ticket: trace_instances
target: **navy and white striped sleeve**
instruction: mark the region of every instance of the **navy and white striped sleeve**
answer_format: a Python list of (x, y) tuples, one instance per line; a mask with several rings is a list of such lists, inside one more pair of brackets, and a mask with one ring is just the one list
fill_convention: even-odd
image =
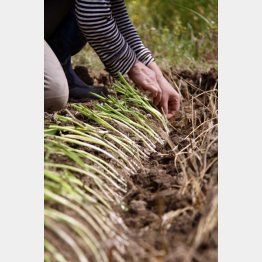
[(135, 63), (137, 59), (136, 54), (127, 42), (119, 30), (112, 13), (111, 4), (111, 0), (75, 0), (75, 9), (77, 20), (81, 30), (85, 36), (88, 42), (94, 49), (109, 72), (112, 76), (117, 77), (117, 72), (121, 72), (123, 74), (127, 73)]
[(150, 51), (143, 44), (138, 34), (130, 20), (126, 7), (124, 0), (111, 0), (113, 17), (116, 21), (118, 27), (125, 39), (136, 54), (138, 60), (146, 65), (153, 61), (154, 61), (154, 59)]

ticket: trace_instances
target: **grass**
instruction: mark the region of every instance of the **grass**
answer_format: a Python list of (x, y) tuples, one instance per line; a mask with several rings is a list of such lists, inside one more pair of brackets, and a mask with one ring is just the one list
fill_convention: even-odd
[[(217, 0), (194, 0), (190, 1), (182, 0), (155, 0), (151, 1), (131, 0), (126, 1), (131, 19), (143, 42), (152, 52), (158, 64), (164, 69), (168, 69), (171, 67), (175, 67), (179, 69), (189, 69), (193, 70), (198, 69), (207, 70), (212, 67), (217, 68), (217, 37), (218, 27)], [(78, 65), (84, 65), (97, 71), (101, 71), (104, 67), (100, 60), (88, 44), (81, 52), (74, 57), (74, 63)]]

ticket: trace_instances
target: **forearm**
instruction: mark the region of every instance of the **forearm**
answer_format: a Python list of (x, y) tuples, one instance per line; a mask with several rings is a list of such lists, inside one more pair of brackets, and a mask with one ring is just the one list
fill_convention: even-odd
[(117, 77), (117, 73), (120, 72), (123, 74), (127, 73), (134, 64), (137, 58), (135, 53), (129, 45), (119, 30), (112, 15), (111, 4), (110, 0), (93, 1), (87, 0), (76, 0), (75, 8), (77, 20), (81, 30), (85, 36), (88, 42), (94, 49), (98, 55), (105, 66), (112, 76)]
[(123, 35), (125, 39), (136, 54), (138, 60), (146, 65), (154, 61), (153, 55), (151, 53), (149, 49), (145, 47), (140, 38), (129, 17), (126, 6), (124, 0), (111, 0), (113, 18), (114, 18), (121, 33)]

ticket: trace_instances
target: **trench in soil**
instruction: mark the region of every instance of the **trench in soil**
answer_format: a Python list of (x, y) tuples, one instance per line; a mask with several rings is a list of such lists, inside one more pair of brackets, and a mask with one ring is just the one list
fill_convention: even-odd
[[(134, 241), (127, 248), (125, 261), (145, 261), (208, 262), (217, 261), (217, 179), (217, 119), (210, 110), (211, 104), (210, 94), (217, 93), (217, 71), (213, 69), (208, 72), (172, 71), (164, 73), (178, 84), (184, 99), (182, 103), (182, 112), (178, 113), (171, 122), (171, 132), (164, 146), (157, 145), (157, 153), (151, 154), (148, 160), (143, 162), (142, 168), (128, 179), (128, 190), (123, 199), (126, 209), (122, 211), (118, 206), (114, 208), (123, 220), (129, 231), (129, 237)], [(110, 80), (107, 76), (102, 74), (95, 78), (90, 77), (88, 73), (84, 68), (78, 67), (76, 71), (85, 82), (89, 84), (96, 82), (100, 84), (109, 84)], [(199, 127), (195, 132), (194, 127)], [(196, 101), (191, 97), (197, 97)]]

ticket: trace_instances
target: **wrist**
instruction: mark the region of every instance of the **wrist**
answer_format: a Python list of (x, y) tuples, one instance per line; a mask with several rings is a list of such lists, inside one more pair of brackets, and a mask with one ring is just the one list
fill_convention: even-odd
[(161, 74), (156, 74), (157, 81), (159, 82), (165, 79), (164, 75), (163, 75), (161, 71)]
[(156, 76), (157, 80), (161, 80), (163, 78), (163, 74), (162, 72), (156, 63), (154, 61), (150, 63), (149, 62), (148, 67), (152, 70), (153, 70)]
[(127, 73), (130, 78), (139, 71), (141, 66), (140, 67), (140, 63), (139, 60), (136, 60), (134, 64), (130, 69), (128, 73)]

